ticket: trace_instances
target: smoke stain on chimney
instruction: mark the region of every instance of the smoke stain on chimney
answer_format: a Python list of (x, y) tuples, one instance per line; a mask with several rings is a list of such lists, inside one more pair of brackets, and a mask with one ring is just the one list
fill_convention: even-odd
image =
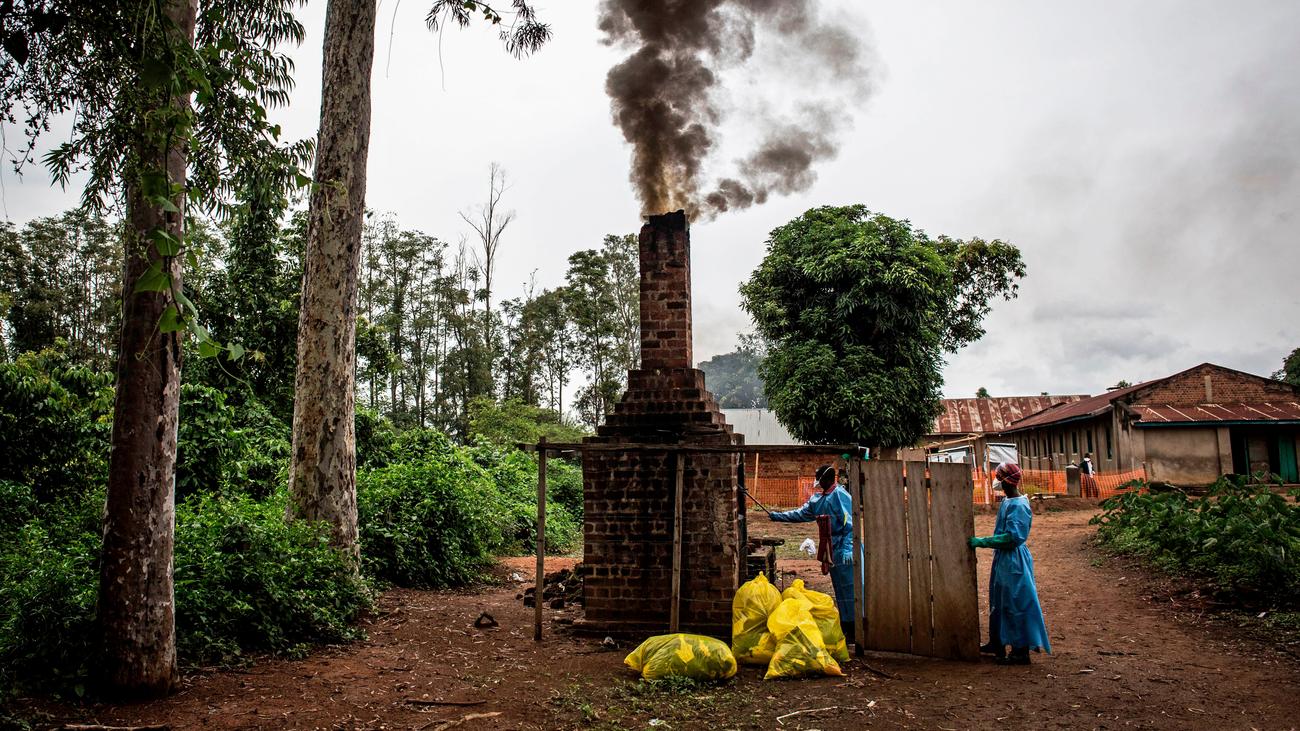
[[(772, 194), (786, 195), (808, 189), (816, 180), (815, 165), (837, 154), (839, 135), (851, 120), (851, 112), (869, 97), (873, 76), (868, 66), (871, 55), (864, 41), (844, 25), (824, 17), (817, 0), (602, 0), (599, 25), (609, 44), (629, 49), (630, 55), (609, 72), (606, 84), (614, 120), (633, 149), (630, 176), (646, 213), (685, 208), (692, 218), (711, 218), (722, 212), (764, 203)], [(780, 90), (787, 95), (804, 95), (795, 111), (783, 115), (762, 102), (753, 106), (764, 111), (748, 113), (742, 123), (759, 133), (755, 149), (735, 162), (735, 172), (706, 185), (711, 160), (729, 111), (719, 100), (720, 73), (736, 68), (752, 69), (762, 63), (797, 69), (802, 88)], [(813, 91), (830, 87), (829, 95)]]

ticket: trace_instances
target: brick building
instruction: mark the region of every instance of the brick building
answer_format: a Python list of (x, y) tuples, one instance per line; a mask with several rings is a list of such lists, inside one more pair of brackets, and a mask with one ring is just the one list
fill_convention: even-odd
[(1022, 466), (1034, 469), (1060, 469), (1079, 462), (1088, 451), (1099, 472), (1129, 471), (1145, 467), (1149, 479), (1189, 485), (1208, 484), (1224, 474), (1246, 474), (1264, 470), (1281, 476), (1286, 482), (1298, 483), (1297, 454), (1300, 449), (1300, 387), (1207, 363), (1175, 374), (1084, 399), (1056, 405), (1010, 424), (997, 438), (1018, 444)]

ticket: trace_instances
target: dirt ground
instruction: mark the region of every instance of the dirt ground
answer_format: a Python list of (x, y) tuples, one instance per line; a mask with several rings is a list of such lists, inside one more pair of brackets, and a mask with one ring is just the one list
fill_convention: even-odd
[[(302, 661), (268, 660), (244, 671), (189, 675), (173, 698), (146, 704), (55, 709), (50, 720), (121, 725), (167, 723), (173, 729), (577, 729), (846, 729), (850, 728), (995, 729), (1284, 729), (1300, 727), (1300, 662), (1225, 622), (1203, 616), (1196, 605), (1179, 604), (1156, 588), (1159, 582), (1125, 562), (1103, 558), (1088, 542), (1090, 510), (1047, 511), (1036, 517), (1030, 544), (1055, 655), (1035, 655), (1033, 665), (1019, 668), (868, 653), (865, 662), (893, 677), (874, 674), (855, 658), (841, 677), (764, 683), (761, 668), (746, 668), (725, 685), (696, 687), (641, 683), (621, 663), (630, 647), (605, 648), (598, 638), (573, 637), (559, 621), (577, 612), (547, 610), (546, 642), (532, 641), (532, 610), (515, 599), (523, 584), (468, 594), (398, 590), (383, 595), (366, 642), (323, 650)], [(813, 561), (785, 558), (780, 566), (829, 591)], [(482, 610), (491, 611), (501, 627), (479, 631), (472, 624)], [(803, 525), (780, 527), (795, 545), (814, 530)], [(991, 553), (980, 551), (981, 602)], [(977, 533), (991, 533), (993, 515), (977, 514)], [(528, 575), (532, 559), (511, 559), (508, 569)], [(753, 521), (750, 534), (776, 534), (776, 526)], [(573, 559), (548, 559), (548, 569), (571, 564)]]

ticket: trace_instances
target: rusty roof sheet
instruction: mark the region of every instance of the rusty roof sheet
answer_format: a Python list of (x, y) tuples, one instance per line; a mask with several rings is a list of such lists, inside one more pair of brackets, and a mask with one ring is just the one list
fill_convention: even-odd
[(1078, 402), (1089, 397), (1080, 394), (1068, 395), (943, 399), (943, 412), (936, 418), (931, 434), (938, 435), (988, 433), (1001, 431), (1013, 422), (1031, 416), (1051, 407)]
[(1135, 391), (1164, 379), (1156, 379), (1127, 387), (1113, 390), (1077, 401), (1052, 407), (1008, 425), (1008, 431), (1016, 431), (1088, 416), (1105, 411), (1110, 408), (1112, 402)]
[(1134, 405), (1134, 410), (1142, 414), (1137, 426), (1157, 426), (1163, 424), (1179, 424), (1213, 422), (1256, 422), (1279, 421), (1300, 421), (1300, 402), (1277, 402), (1208, 404), (1193, 406), (1177, 406), (1161, 404)]

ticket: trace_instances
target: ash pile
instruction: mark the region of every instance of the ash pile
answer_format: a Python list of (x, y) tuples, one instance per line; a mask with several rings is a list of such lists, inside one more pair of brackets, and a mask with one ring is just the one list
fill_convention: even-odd
[[(544, 575), (542, 598), (543, 602), (552, 609), (563, 609), (570, 605), (583, 605), (583, 591), (582, 564), (578, 564), (572, 569), (564, 569)], [(533, 607), (536, 603), (536, 586), (529, 586), (522, 593), (517, 595), (517, 599), (521, 599), (526, 607)]]

